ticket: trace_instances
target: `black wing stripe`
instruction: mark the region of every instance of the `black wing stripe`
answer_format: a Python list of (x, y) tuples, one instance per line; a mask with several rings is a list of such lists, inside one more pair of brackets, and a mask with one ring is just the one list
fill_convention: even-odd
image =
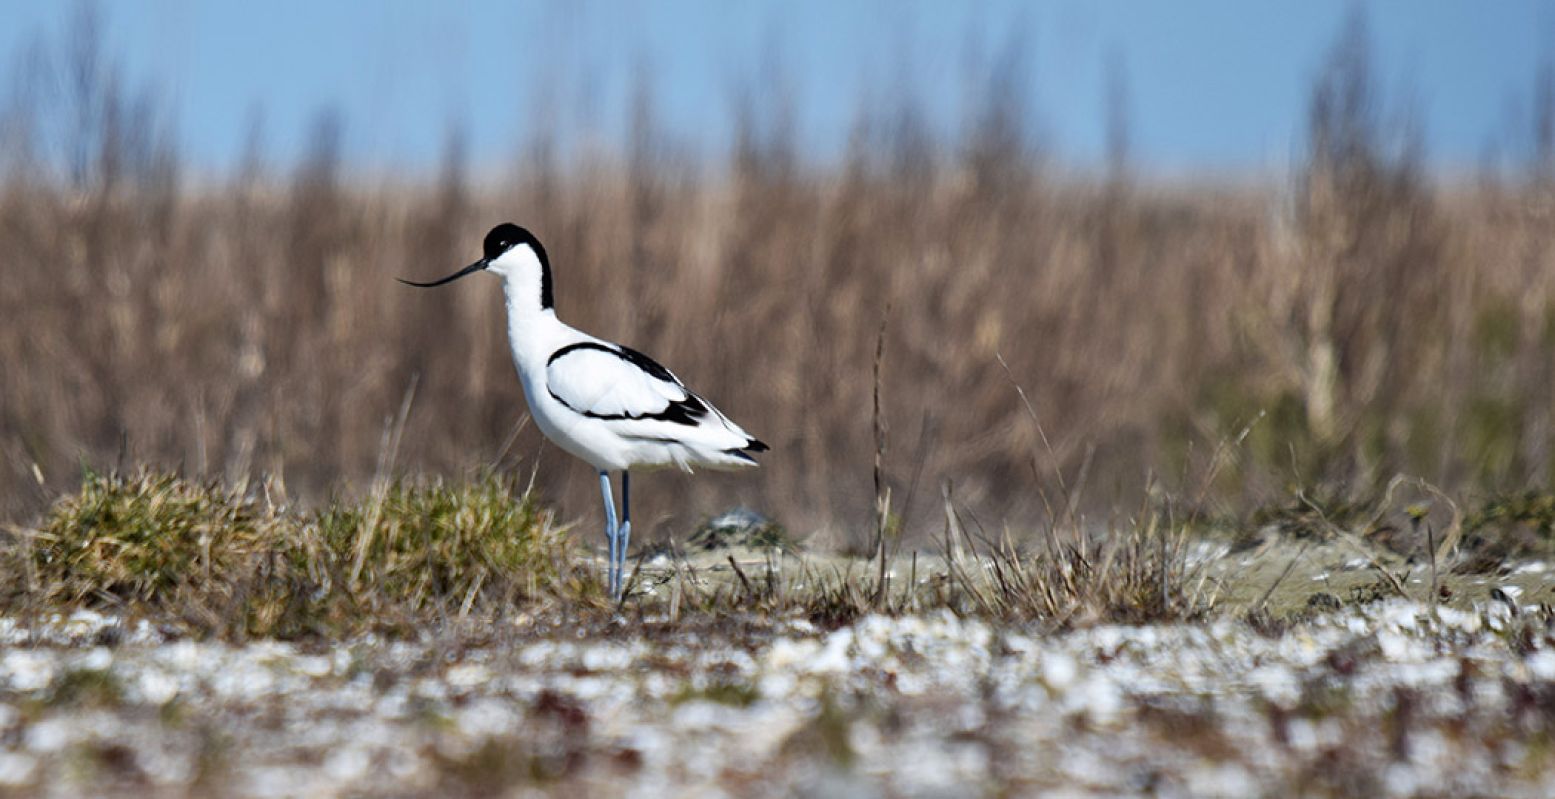
[(698, 426), (700, 420), (707, 415), (707, 409), (704, 403), (694, 395), (690, 395), (684, 400), (670, 401), (664, 409), (652, 413), (634, 414), (604, 414), (575, 408), (554, 392), (548, 389), (551, 396), (568, 409), (588, 418), (619, 421), (636, 420), (659, 420), (689, 426)]
[(580, 342), (563, 347), (552, 353), (547, 362), (548, 367), (562, 357), (574, 351), (584, 349), (594, 349), (613, 355), (633, 365), (656, 379), (684, 387), (682, 383), (666, 368), (639, 351), (618, 344), (619, 349), (594, 342)]
[(565, 346), (553, 352), (549, 357), (547, 361), (548, 367), (563, 356), (576, 350), (585, 349), (596, 349), (613, 354), (617, 354), (613, 350), (605, 346), (591, 342), (582, 342)]

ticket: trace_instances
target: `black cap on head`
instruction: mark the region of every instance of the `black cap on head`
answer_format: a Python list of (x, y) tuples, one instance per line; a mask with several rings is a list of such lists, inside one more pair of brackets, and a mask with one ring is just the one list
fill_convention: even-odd
[(543, 249), (535, 236), (526, 229), (511, 223), (503, 223), (491, 229), (485, 237), (483, 255), (488, 260), (494, 260), (516, 246), (523, 244), (529, 244), (544, 261)]

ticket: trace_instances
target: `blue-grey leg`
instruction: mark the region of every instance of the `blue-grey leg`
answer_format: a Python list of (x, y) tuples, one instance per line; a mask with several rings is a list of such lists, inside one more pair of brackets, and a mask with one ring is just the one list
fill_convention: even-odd
[[(622, 492), (621, 521), (617, 536), (619, 544), (618, 549), (618, 555), (620, 564), (617, 570), (618, 581), (624, 581), (624, 569), (630, 537), (629, 484), (629, 471), (622, 470)], [(624, 584), (619, 587), (618, 594), (624, 591)]]
[(619, 578), (616, 566), (618, 551), (617, 524), (615, 510), (608, 471), (600, 471), (600, 482), (605, 514), (607, 540), (609, 545), (609, 561), (607, 581), (610, 593), (613, 597), (617, 595)]

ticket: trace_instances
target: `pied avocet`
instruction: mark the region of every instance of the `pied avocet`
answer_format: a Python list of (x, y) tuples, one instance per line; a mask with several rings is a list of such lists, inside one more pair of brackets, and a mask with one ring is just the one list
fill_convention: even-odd
[[(530, 231), (510, 223), (495, 226), (485, 237), (483, 257), (450, 276), (428, 283), (400, 281), (421, 288), (440, 286), (482, 270), (502, 277), (506, 298), (510, 347), (531, 414), (541, 431), (564, 450), (589, 463), (599, 472), (609, 550), (608, 584), (612, 595), (619, 598), (630, 530), (629, 501), (629, 470), (674, 466), (689, 472), (695, 467), (734, 469), (757, 466), (751, 454), (769, 449), (684, 385), (671, 371), (636, 350), (591, 336), (560, 321), (554, 310), (550, 264), (544, 248)], [(617, 522), (609, 472), (621, 471), (622, 514)]]

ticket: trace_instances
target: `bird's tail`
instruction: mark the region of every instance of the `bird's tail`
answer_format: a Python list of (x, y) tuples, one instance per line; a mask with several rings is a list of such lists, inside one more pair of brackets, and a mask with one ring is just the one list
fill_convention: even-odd
[(759, 462), (751, 455), (769, 450), (768, 445), (750, 436), (744, 446), (719, 451), (723, 457), (718, 459), (714, 466), (716, 468), (745, 468), (759, 466)]

